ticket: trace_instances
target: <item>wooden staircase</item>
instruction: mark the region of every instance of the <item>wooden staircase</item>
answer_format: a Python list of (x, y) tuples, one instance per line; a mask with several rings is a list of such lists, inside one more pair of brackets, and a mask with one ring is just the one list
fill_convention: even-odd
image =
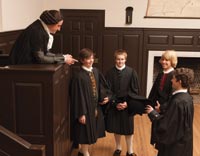
[(45, 145), (39, 145), (31, 144), (22, 138), (18, 136), (14, 133), (12, 132), (0, 125), (0, 156), (45, 156)]

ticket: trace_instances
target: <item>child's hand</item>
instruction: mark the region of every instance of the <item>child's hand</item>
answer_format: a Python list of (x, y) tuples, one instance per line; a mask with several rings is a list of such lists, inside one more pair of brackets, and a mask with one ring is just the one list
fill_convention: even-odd
[(109, 98), (107, 97), (105, 97), (102, 102), (101, 102), (98, 104), (103, 105), (109, 102)]
[(123, 109), (127, 108), (127, 102), (122, 102), (124, 103), (118, 103), (116, 107), (117, 107), (118, 110), (125, 110)]
[(152, 106), (148, 105), (147, 105), (145, 109), (145, 112), (148, 114), (152, 111), (154, 110)]
[(158, 112), (160, 112), (160, 104), (157, 100), (156, 102), (158, 104), (155, 106), (155, 110)]
[(79, 117), (79, 122), (82, 124), (86, 124), (86, 119), (85, 115), (81, 115), (83, 116)]

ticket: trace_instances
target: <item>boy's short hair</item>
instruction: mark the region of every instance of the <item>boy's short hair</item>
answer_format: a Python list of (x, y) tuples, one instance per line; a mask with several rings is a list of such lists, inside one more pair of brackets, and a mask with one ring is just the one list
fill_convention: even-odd
[(119, 49), (114, 52), (114, 57), (116, 60), (117, 55), (124, 55), (125, 57), (125, 59), (127, 59), (127, 55), (128, 55), (126, 50), (122, 49)]
[(92, 56), (93, 55), (94, 57), (94, 53), (91, 49), (87, 48), (84, 48), (80, 50), (79, 55), (79, 59), (81, 63), (81, 60), (86, 59)]
[(181, 80), (181, 84), (183, 88), (188, 88), (190, 85), (191, 84), (193, 83), (194, 77), (194, 71), (192, 69), (188, 68), (177, 68), (173, 73), (173, 74), (175, 77), (177, 81)]

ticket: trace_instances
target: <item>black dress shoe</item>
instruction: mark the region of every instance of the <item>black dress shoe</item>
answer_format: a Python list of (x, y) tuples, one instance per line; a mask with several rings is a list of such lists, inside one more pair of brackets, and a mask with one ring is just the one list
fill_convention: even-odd
[(130, 155), (127, 151), (126, 156), (138, 156), (134, 153), (131, 153)]
[(122, 151), (118, 149), (114, 151), (113, 156), (120, 156), (121, 152)]
[(84, 154), (80, 152), (78, 152), (78, 156), (84, 156)]

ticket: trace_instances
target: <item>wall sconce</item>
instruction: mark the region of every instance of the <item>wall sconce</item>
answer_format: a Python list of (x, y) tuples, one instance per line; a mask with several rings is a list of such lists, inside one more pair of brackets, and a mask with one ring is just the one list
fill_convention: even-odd
[(130, 7), (130, 6), (126, 8), (126, 24), (132, 24), (132, 17), (133, 7)]

